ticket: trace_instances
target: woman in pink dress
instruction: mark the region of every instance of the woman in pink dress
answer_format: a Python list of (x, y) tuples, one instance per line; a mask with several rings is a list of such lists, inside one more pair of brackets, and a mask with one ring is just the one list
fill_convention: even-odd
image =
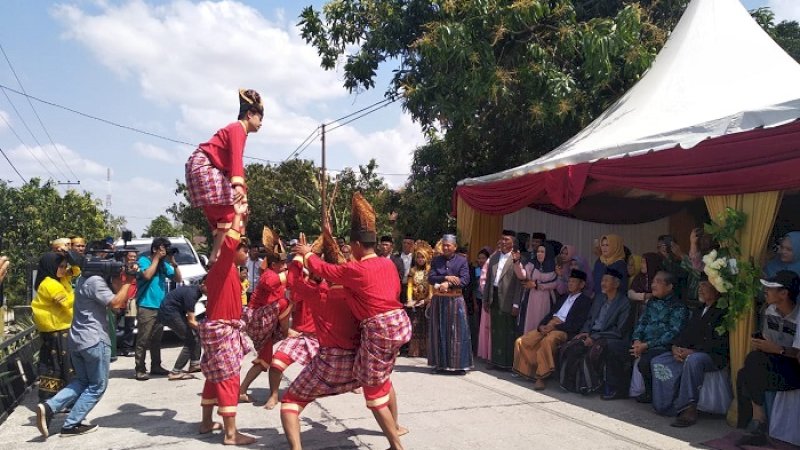
[[(491, 355), (491, 315), (486, 312), (480, 307), (478, 312), (480, 315), (477, 352), (477, 357), (483, 359), (488, 360)], [(486, 281), (486, 277), (488, 262), (490, 258), (490, 247), (486, 247), (478, 253), (478, 262), (475, 275), (479, 278), (478, 288), (478, 292), (482, 294)]]
[(518, 278), (523, 281), (523, 285), (528, 291), (528, 301), (524, 321), (523, 333), (537, 329), (542, 319), (547, 315), (551, 308), (551, 300), (554, 290), (557, 286), (557, 275), (555, 271), (555, 255), (551, 246), (545, 243), (537, 248), (536, 257), (526, 264), (523, 269), (519, 263), (513, 267)]

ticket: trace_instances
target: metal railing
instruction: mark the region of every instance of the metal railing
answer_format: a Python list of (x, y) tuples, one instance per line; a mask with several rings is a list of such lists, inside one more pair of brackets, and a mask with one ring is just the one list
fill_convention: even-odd
[(28, 390), (37, 380), (38, 352), (40, 345), (39, 340), (39, 334), (35, 327), (32, 325), (0, 344), (0, 424), (4, 422), (9, 415), (20, 402)]

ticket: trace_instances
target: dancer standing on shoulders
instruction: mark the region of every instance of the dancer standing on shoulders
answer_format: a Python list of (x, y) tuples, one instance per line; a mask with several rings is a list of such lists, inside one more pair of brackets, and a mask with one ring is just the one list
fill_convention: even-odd
[(209, 261), (211, 265), (217, 260), (226, 231), (230, 229), (234, 214), (233, 204), (246, 199), (246, 187), (244, 175), (243, 153), (248, 134), (257, 132), (262, 124), (264, 109), (261, 97), (256, 91), (239, 89), (239, 109), (238, 120), (217, 131), (209, 141), (200, 145), (192, 154), (185, 165), (186, 181), (191, 206), (201, 208), (212, 229), (214, 236), (214, 242)]

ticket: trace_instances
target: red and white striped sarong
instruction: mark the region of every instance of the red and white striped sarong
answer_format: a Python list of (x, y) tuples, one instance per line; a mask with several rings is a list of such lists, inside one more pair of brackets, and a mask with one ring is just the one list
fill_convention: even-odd
[(295, 337), (288, 337), (280, 342), (274, 352), (273, 361), (273, 365), (279, 364), (280, 369), (284, 369), (293, 363), (297, 363), (306, 367), (319, 351), (319, 342), (314, 334), (305, 334)]
[(276, 342), (282, 338), (279, 323), (280, 306), (278, 301), (255, 309), (244, 307), (242, 314), (242, 319), (245, 324), (244, 330), (251, 339), (256, 349), (261, 349), (265, 343), (269, 341)]
[(349, 392), (361, 385), (354, 377), (353, 368), (356, 356), (356, 351), (332, 347), (323, 347), (292, 383), (282, 400), (284, 404), (282, 411), (288, 402), (304, 406), (317, 398)]
[(234, 376), (239, 377), (240, 373), (242, 360), (246, 354), (252, 350), (242, 331), (244, 324), (241, 320), (208, 320), (201, 323), (198, 328), (198, 332), (203, 352), (201, 359), (201, 369), (207, 381), (217, 383), (224, 381)]
[(220, 170), (213, 165), (207, 156), (202, 150), (198, 148), (190, 156), (185, 165), (185, 169), (186, 183), (190, 202), (193, 207), (201, 207), (211, 205), (233, 205), (234, 201), (233, 189), (228, 177), (223, 174)]
[(363, 386), (377, 386), (386, 382), (389, 378), (394, 367), (400, 347), (410, 341), (412, 334), (412, 326), (406, 313), (403, 308), (394, 310), (363, 320), (360, 325), (361, 331), (360, 345), (358, 350), (354, 367), (354, 375)]

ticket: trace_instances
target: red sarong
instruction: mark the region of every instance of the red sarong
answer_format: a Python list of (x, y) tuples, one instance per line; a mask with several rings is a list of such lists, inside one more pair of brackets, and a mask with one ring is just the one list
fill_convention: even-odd
[[(301, 408), (318, 398), (349, 392), (360, 386), (353, 374), (353, 368), (356, 356), (355, 351), (330, 347), (322, 347), (318, 353), (291, 384), (287, 392), (282, 399), (282, 411), (290, 410), (298, 413)], [(300, 408), (294, 409), (287, 404), (299, 404)]]
[(233, 189), (229, 178), (213, 165), (205, 153), (200, 149), (196, 149), (189, 158), (185, 165), (185, 169), (186, 183), (190, 202), (193, 207), (200, 207), (208, 205), (233, 205)]
[(272, 366), (282, 371), (295, 362), (306, 367), (319, 351), (319, 342), (314, 334), (304, 334), (299, 336), (287, 338), (280, 342), (275, 350), (272, 362)]
[(200, 324), (198, 331), (203, 352), (201, 359), (201, 369), (208, 382), (219, 383), (234, 376), (239, 377), (241, 368), (241, 363), (245, 354), (252, 350), (242, 331), (244, 324), (241, 320), (208, 320)]
[(397, 309), (363, 320), (360, 325), (361, 329), (361, 339), (354, 367), (354, 375), (363, 386), (378, 386), (384, 384), (389, 378), (393, 369), (400, 348), (411, 339), (412, 331), (411, 323), (404, 309)]

